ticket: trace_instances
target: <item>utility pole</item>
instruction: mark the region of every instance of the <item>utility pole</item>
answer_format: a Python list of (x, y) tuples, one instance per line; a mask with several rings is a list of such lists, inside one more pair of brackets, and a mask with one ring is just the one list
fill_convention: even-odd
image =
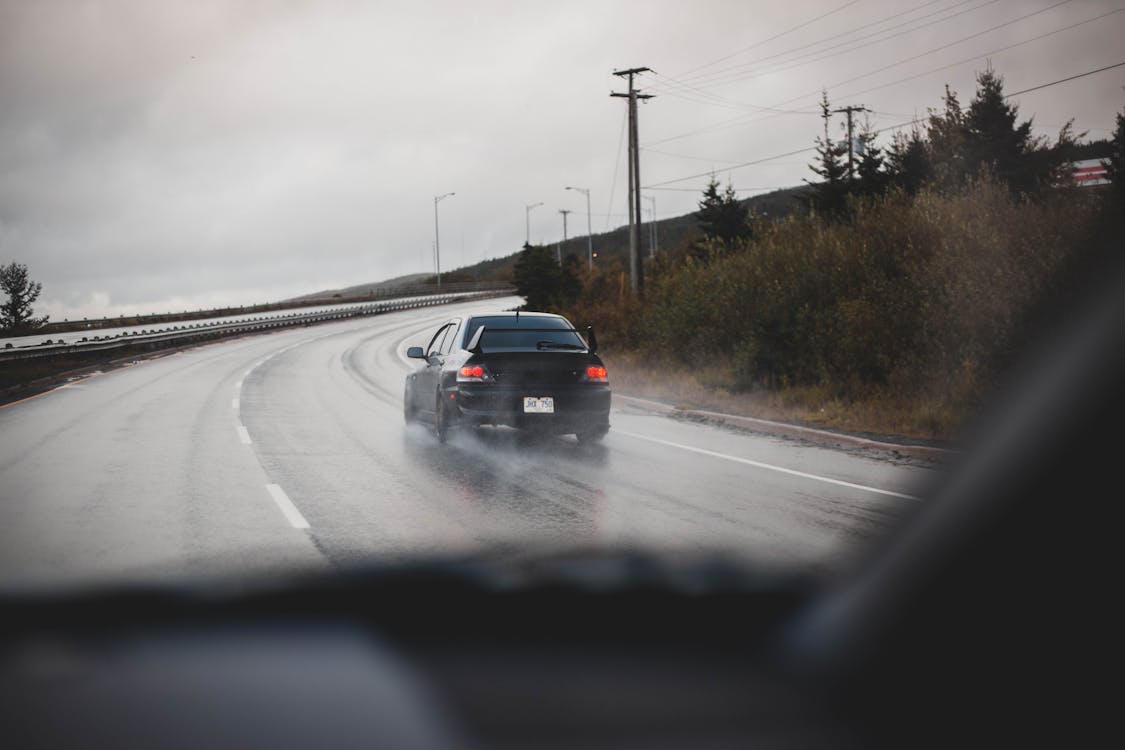
[(639, 296), (643, 296), (643, 259), (640, 252), (640, 227), (641, 221), (640, 198), (639, 153), (637, 117), (637, 99), (651, 99), (651, 95), (639, 94), (634, 87), (634, 75), (651, 70), (646, 67), (615, 71), (614, 75), (628, 78), (628, 93), (611, 93), (612, 97), (628, 98), (629, 134), (629, 210), (631, 287), (633, 292)]
[[(571, 211), (566, 209), (560, 209), (559, 212), (562, 216), (563, 220), (563, 237), (562, 244), (565, 244), (567, 240), (567, 215)], [(557, 261), (561, 267), (561, 245), (557, 245)]]
[(588, 188), (572, 187), (569, 186), (564, 189), (578, 191), (584, 194), (587, 202), (588, 256), (588, 269), (592, 271), (593, 265), (592, 232), (591, 225), (590, 198), (590, 192)]
[(833, 110), (834, 113), (845, 113), (847, 118), (848, 150), (848, 175), (849, 181), (854, 180), (854, 143), (853, 114), (859, 112), (871, 112), (871, 110), (862, 105), (853, 105)]
[(655, 196), (644, 196), (646, 200), (650, 201), (650, 259), (655, 257), (657, 245), (656, 234), (657, 229), (656, 222)]

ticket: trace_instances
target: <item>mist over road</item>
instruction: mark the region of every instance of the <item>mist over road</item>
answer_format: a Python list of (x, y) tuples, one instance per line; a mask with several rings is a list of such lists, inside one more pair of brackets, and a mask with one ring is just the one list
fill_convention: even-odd
[(572, 436), (533, 439), (510, 429), (486, 428), (456, 434), (443, 446), (424, 425), (403, 426), (403, 378), (412, 366), (403, 356), (406, 346), (423, 343), (439, 322), (453, 315), (512, 307), (516, 298), (406, 311), (206, 345), (91, 378), (0, 409), (0, 584), (135, 581), (341, 569), (372, 562), (576, 547), (730, 552), (781, 565), (813, 568), (833, 565), (922, 500), (914, 497), (931, 470), (614, 407), (611, 431), (602, 445), (580, 446)]

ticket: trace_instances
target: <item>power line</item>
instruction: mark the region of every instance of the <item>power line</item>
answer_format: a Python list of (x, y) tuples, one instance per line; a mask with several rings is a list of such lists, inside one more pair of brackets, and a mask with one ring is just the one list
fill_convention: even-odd
[[(762, 186), (738, 188), (732, 188), (736, 193), (741, 192), (753, 192), (779, 190), (787, 189), (793, 187), (792, 185), (785, 185), (783, 186)], [(646, 187), (645, 190), (667, 191), (690, 192), (699, 192), (697, 188), (658, 187)]]
[[(1061, 0), (1052, 5), (1034, 12), (1016, 18), (934, 48), (925, 52), (903, 59), (891, 64), (845, 80), (834, 83), (829, 88), (834, 88), (841, 85), (862, 79), (935, 53), (1000, 29), (1007, 26), (1043, 13), (1068, 3), (1073, 0)], [(817, 93), (813, 91), (787, 101), (793, 101)]]
[[(1109, 65), (1017, 91), (1005, 95), (1005, 99), (1069, 82), (1092, 75), (1125, 66), (1125, 61)], [(781, 158), (817, 150), (814, 146), (736, 164), (725, 168), (724, 171), (729, 171), (776, 160)], [(692, 179), (709, 176), (714, 173), (710, 171), (664, 181), (645, 186), (645, 190), (662, 189), (668, 189), (663, 187)], [(920, 123), (926, 120), (929, 116), (915, 118), (909, 121), (871, 131), (874, 135)]]
[(1008, 94), (1005, 98), (1027, 93), (1074, 80), (1108, 70), (1120, 67), (1125, 66), (1125, 61), (1112, 65), (1072, 76), (1045, 84), (1028, 88)]
[[(818, 115), (816, 111), (794, 110), (785, 110), (740, 102), (700, 88), (696, 84), (700, 81), (688, 82), (672, 77), (655, 74), (654, 90), (693, 102), (739, 109), (743, 108), (765, 111), (790, 112), (796, 114), (805, 114)], [(858, 30), (885, 22), (899, 16), (911, 13), (941, 0), (929, 0), (919, 6), (906, 10), (822, 39), (732, 67), (724, 70), (735, 70), (767, 60), (784, 56), (802, 49), (819, 45), (826, 41), (853, 33)], [(913, 20), (910, 23), (922, 20), (936, 14), (951, 10), (947, 8)], [(688, 92), (705, 97), (708, 101), (699, 101), (683, 93)], [(820, 50), (806, 54), (816, 54), (827, 50)], [(710, 75), (720, 75), (725, 71), (718, 71)], [(876, 33), (883, 33), (896, 27), (892, 27)], [(963, 0), (959, 5), (975, 0)], [(990, 0), (986, 4), (990, 4), (999, 0)]]
[[(867, 41), (907, 24), (902, 24), (862, 37), (837, 44), (814, 53), (810, 53), (759, 71), (738, 75), (717, 81), (714, 85), (726, 85), (764, 74), (777, 74), (861, 50), (866, 52), (874, 45), (880, 44), (953, 19), (965, 14), (979, 10), (1000, 0), (990, 0), (984, 4), (966, 9), (949, 15), (872, 41)], [(819, 56), (797, 62), (800, 58), (820, 54)], [(833, 52), (828, 50), (839, 50)]]
[(688, 75), (694, 72), (711, 66), (768, 43), (845, 9), (859, 2), (859, 0), (850, 0), (844, 4), (800, 24), (759, 42), (754, 43), (747, 47), (713, 61), (684, 72), (680, 75)]
[(696, 103), (757, 112), (770, 112), (794, 114), (817, 114), (807, 110), (785, 110), (766, 106), (740, 102), (691, 86), (677, 82), (664, 76), (658, 76), (654, 81), (657, 85), (653, 89), (664, 95), (679, 98)]
[[(981, 9), (999, 0), (989, 0), (982, 4), (928, 22), (885, 37), (874, 42), (860, 45), (826, 55), (821, 54), (831, 50), (865, 41), (894, 30), (953, 10), (958, 7), (975, 0), (962, 0), (962, 2), (872, 33), (868, 35), (842, 41), (834, 45), (802, 54), (759, 71), (745, 73), (744, 69), (756, 64), (778, 57), (784, 57), (788, 52), (776, 54), (738, 65), (716, 73), (714, 78), (704, 80), (700, 79), (693, 82), (702, 85), (724, 85), (765, 73), (778, 72), (817, 62), (851, 52), (857, 49), (868, 49), (872, 44), (876, 44), (926, 28)], [(879, 20), (821, 40), (805, 46), (813, 47), (840, 36), (846, 36), (869, 26), (885, 22), (901, 14), (896, 14)], [(797, 64), (797, 60), (816, 55), (823, 55)], [(803, 48), (799, 47), (789, 52), (798, 52)]]
[[(928, 0), (919, 6), (888, 16), (879, 19), (814, 41), (805, 43), (724, 69), (694, 76), (689, 72), (676, 77), (682, 82), (687, 81), (696, 82), (709, 77), (719, 75), (727, 71), (755, 64), (794, 53), (823, 43), (842, 36), (846, 36), (869, 26), (876, 25), (901, 15), (905, 15), (942, 0)], [(963, 2), (970, 2), (973, 0), (963, 0)]]
[[(1053, 81), (1003, 95), (1005, 99), (1054, 86), (1109, 70), (1125, 66), (1125, 61)], [(891, 130), (895, 130), (925, 121), (929, 116), (916, 118), (906, 122), (872, 131), (873, 135)]]
[(1045, 38), (1101, 19), (1111, 15), (1125, 11), (1125, 6), (1107, 12), (1091, 18), (1049, 31), (1039, 35), (999, 48), (984, 53), (971, 56), (958, 61), (893, 81), (847, 94), (844, 97), (849, 98), (924, 77), (940, 71), (955, 67), (1019, 47)]
[[(1026, 19), (1070, 2), (1072, 0), (1062, 0), (1048, 7), (1005, 22), (919, 54), (833, 84), (826, 88), (831, 88), (868, 77), (926, 56)], [(976, 55), (963, 61), (945, 66), (898, 81), (847, 94), (848, 98), (919, 77), (969, 61), (1049, 36), (1124, 10), (1120, 8), (1091, 19), (1054, 30), (1028, 40), (996, 50)], [(750, 114), (733, 118), (674, 136), (651, 142), (647, 145), (655, 145), (730, 126), (762, 121), (774, 116), (770, 114), (759, 115)], [(777, 107), (817, 94), (819, 90), (807, 92), (773, 105)]]
[[(724, 171), (729, 171), (774, 160), (815, 150), (815, 146), (799, 149), (770, 157), (766, 157), (740, 163), (725, 168)], [(705, 172), (652, 184), (644, 187), (644, 189), (655, 189), (655, 188), (701, 177), (711, 176), (713, 171)]]
[(610, 222), (609, 217), (616, 215), (612, 213), (614, 196), (620, 161), (622, 145), (624, 142), (625, 130), (628, 119), (627, 112), (622, 116), (622, 123), (619, 138), (618, 149), (614, 164), (615, 164), (614, 172), (609, 193), (609, 202), (607, 208), (607, 213), (606, 230), (608, 231)]
[(691, 156), (667, 152), (649, 148), (642, 148), (642, 151), (671, 157), (697, 161), (701, 161), (711, 163), (735, 163), (734, 160), (718, 159), (714, 159), (703, 157)]

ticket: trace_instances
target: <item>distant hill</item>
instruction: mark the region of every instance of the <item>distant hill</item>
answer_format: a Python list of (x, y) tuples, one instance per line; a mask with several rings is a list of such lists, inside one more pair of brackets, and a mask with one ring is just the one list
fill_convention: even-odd
[(400, 287), (423, 284), (432, 277), (432, 274), (416, 273), (397, 277), (383, 281), (356, 285), (348, 288), (324, 290), (288, 299), (284, 302), (305, 302), (315, 300), (322, 300), (336, 297), (347, 298), (372, 296), (384, 291), (389, 291)]
[[(364, 297), (402, 286), (437, 283), (434, 274), (420, 273), (340, 289), (326, 290), (293, 298), (293, 302), (342, 298)], [(511, 279), (512, 270), (521, 248), (515, 248), (511, 254), (443, 272), (442, 283), (479, 281), (507, 281)], [(772, 218), (780, 218), (803, 209), (798, 197), (805, 187), (799, 186), (774, 191), (742, 200), (743, 205), (758, 214)], [(658, 250), (663, 251), (680, 247), (698, 238), (698, 230), (694, 212), (656, 221), (656, 237)], [(629, 249), (628, 225), (623, 225), (607, 232), (593, 234), (593, 245), (597, 263), (626, 261)], [(586, 235), (568, 238), (562, 249), (564, 255), (573, 254), (585, 262), (588, 250)], [(651, 224), (645, 223), (642, 227), (642, 249), (647, 254), (649, 250)]]
[[(806, 187), (797, 186), (755, 196), (741, 201), (748, 210), (774, 219), (805, 210), (798, 197)], [(695, 212), (656, 221), (656, 236), (658, 251), (664, 251), (680, 247), (697, 239), (699, 235)], [(510, 255), (453, 270), (449, 274), (443, 273), (443, 280), (471, 281), (508, 280), (519, 253), (519, 248)], [(629, 250), (628, 225), (623, 225), (607, 232), (594, 234), (592, 245), (597, 257), (596, 262), (626, 261)], [(586, 235), (568, 238), (562, 249), (564, 255), (573, 254), (585, 262), (588, 250)], [(642, 227), (642, 249), (647, 254), (649, 249), (651, 225), (645, 222)]]

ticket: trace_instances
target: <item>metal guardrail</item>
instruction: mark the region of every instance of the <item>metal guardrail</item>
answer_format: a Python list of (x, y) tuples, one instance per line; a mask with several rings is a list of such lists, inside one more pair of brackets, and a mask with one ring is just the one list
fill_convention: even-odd
[(431, 283), (385, 287), (374, 285), (368, 288), (368, 294), (335, 295), (321, 296), (312, 295), (283, 302), (267, 303), (245, 306), (218, 308), (207, 310), (130, 315), (123, 315), (116, 318), (51, 321), (38, 329), (36, 333), (65, 335), (95, 332), (100, 330), (151, 325), (165, 326), (170, 323), (185, 323), (189, 321), (202, 321), (215, 318), (257, 314), (270, 315), (282, 311), (299, 310), (300, 308), (347, 304), (359, 304), (411, 297), (474, 291), (493, 291), (506, 290), (514, 292), (514, 285), (508, 282), (482, 281), (445, 283), (440, 288)]
[(454, 292), (422, 298), (412, 298), (388, 301), (378, 301), (341, 310), (325, 310), (309, 313), (298, 312), (209, 325), (202, 323), (151, 333), (123, 333), (106, 340), (91, 340), (59, 344), (44, 344), (0, 350), (0, 362), (91, 353), (129, 347), (159, 348), (172, 345), (291, 327), (302, 326), (402, 310), (435, 306), (456, 302), (512, 295), (511, 290), (494, 290), (488, 291)]

